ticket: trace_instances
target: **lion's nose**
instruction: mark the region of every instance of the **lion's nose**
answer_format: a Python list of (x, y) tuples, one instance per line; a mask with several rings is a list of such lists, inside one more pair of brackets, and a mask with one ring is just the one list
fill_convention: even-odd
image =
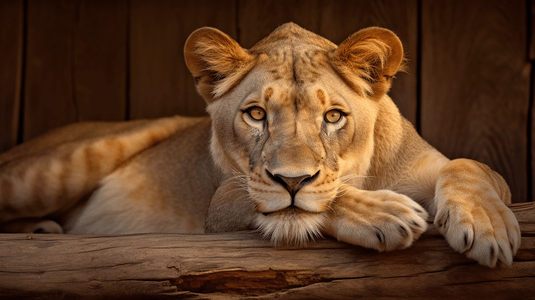
[(293, 199), (295, 195), (306, 183), (308, 183), (313, 180), (312, 179), (316, 177), (317, 174), (313, 176), (309, 175), (300, 176), (296, 177), (288, 177), (277, 174), (272, 175), (268, 172), (272, 177), (272, 179), (284, 186), (288, 191)]

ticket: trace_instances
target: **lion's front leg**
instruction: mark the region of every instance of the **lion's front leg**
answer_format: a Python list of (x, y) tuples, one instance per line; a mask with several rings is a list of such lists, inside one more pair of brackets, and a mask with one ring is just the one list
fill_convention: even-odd
[(510, 194), (508, 186), (502, 177), (487, 166), (472, 160), (464, 159), (459, 159), (451, 161), (442, 168), (439, 174), (436, 186), (435, 199), (437, 210), (434, 223), (446, 238), (451, 247), (484, 265), (494, 267), (498, 260), (510, 265), (513, 257), (520, 245), (520, 234), (519, 225), (513, 213), (504, 203), (510, 203)]
[(348, 186), (343, 186), (342, 190), (344, 194), (335, 200), (323, 233), (334, 237), (343, 242), (384, 251), (407, 248), (427, 229), (426, 219), (428, 214), (420, 205), (405, 195), (386, 190), (370, 191), (361, 190)]
[(254, 221), (258, 213), (255, 205), (249, 196), (248, 192), (243, 188), (243, 184), (239, 178), (231, 178), (222, 182), (213, 195), (206, 214), (205, 225), (205, 233), (228, 232), (246, 230), (254, 229)]

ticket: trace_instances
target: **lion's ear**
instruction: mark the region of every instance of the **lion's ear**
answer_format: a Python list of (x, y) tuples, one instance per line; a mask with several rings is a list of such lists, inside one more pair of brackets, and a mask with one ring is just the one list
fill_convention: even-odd
[(391, 31), (383, 28), (375, 27), (370, 27), (359, 31), (353, 34), (340, 44), (339, 47), (330, 54), (330, 60), (332, 65), (335, 69), (346, 81), (353, 89), (362, 95), (378, 99), (384, 95), (390, 87), (392, 77), (399, 71), (404, 69), (404, 56), (402, 44), (398, 37)]
[(209, 103), (220, 97), (239, 82), (252, 67), (254, 63), (254, 57), (251, 55), (235, 41), (224, 33), (214, 28), (204, 27), (193, 32), (188, 38), (185, 44), (184, 52), (186, 64), (195, 79), (198, 91), (205, 99)]

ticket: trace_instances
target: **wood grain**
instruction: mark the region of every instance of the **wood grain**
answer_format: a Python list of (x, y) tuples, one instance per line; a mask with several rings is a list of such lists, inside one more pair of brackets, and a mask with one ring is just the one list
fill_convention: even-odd
[(73, 58), (73, 42), (76, 5), (74, 1), (62, 0), (64, 1), (27, 1), (27, 48), (24, 93), (23, 137), (25, 141), (53, 128), (76, 121), (78, 117), (78, 110), (73, 98), (74, 91), (72, 82)]
[(319, 33), (319, 20), (321, 8), (319, 0), (290, 0), (288, 1), (239, 1), (238, 11), (239, 43), (246, 48), (250, 48), (257, 42), (269, 34), (279, 26), (288, 22), (293, 22), (302, 27), (313, 32)]
[(529, 25), (528, 23), (529, 29), (528, 27), (529, 39), (529, 59), (533, 61), (534, 59), (535, 61), (535, 0), (529, 0), (527, 9), (530, 11), (528, 11), (529, 17)]
[(78, 0), (76, 1), (28, 1), (28, 12), (27, 57), (26, 65), (24, 119), (24, 141), (55, 127), (82, 120), (123, 120), (125, 116), (126, 94), (126, 1), (94, 1)]
[(502, 266), (493, 269), (483, 267), (451, 249), (434, 228), (427, 231), (409, 250), (380, 253), (328, 239), (309, 244), (306, 249), (286, 248), (274, 248), (254, 232), (203, 235), (157, 234), (115, 236), (91, 236), (24, 234), (0, 235), (0, 297), (14, 299), (72, 298), (83, 299), (117, 298), (140, 299), (198, 298), (275, 299), (353, 299), (361, 297), (372, 299), (393, 297), (399, 299), (429, 298), (438, 299), (529, 299), (535, 291), (535, 203), (525, 203), (512, 206), (521, 226), (523, 241), (511, 268)]
[(403, 1), (390, 0), (372, 1), (361, 0), (357, 1), (325, 0), (321, 2), (320, 28), (319, 34), (339, 44), (351, 34), (363, 28), (374, 26), (380, 26), (394, 31), (402, 42), (408, 63), (409, 73), (398, 73), (389, 94), (400, 110), (403, 116), (416, 125), (417, 105), (417, 73), (418, 49), (417, 0)]
[(530, 34), (529, 39), (529, 58), (531, 62), (531, 80), (532, 78), (531, 87), (531, 112), (530, 110), (531, 117), (530, 121), (531, 123), (529, 128), (530, 132), (531, 153), (527, 154), (531, 156), (531, 165), (527, 167), (530, 168), (529, 172), (531, 172), (531, 182), (527, 183), (532, 185), (530, 190), (528, 186), (528, 191), (531, 192), (531, 198), (526, 199), (526, 201), (535, 201), (535, 189), (534, 191), (535, 183), (535, 120), (535, 75), (535, 0), (530, 0), (528, 9), (530, 14), (529, 21), (530, 21), (528, 30)]
[(526, 2), (521, 0), (507, 1), (422, 1), (422, 10), (421, 123), (421, 135), (440, 151), (451, 158), (464, 157), (475, 159), (487, 164), (504, 176), (511, 188), (514, 202), (518, 202), (527, 200), (527, 129), (530, 83), (530, 65), (526, 58), (527, 43)]
[(530, 157), (530, 162), (527, 166), (528, 171), (531, 176), (528, 177), (528, 195), (524, 201), (530, 201), (535, 202), (535, 89), (534, 91), (535, 83), (535, 70), (534, 59), (531, 62), (531, 98), (530, 109), (529, 113), (531, 118), (528, 120), (529, 124), (528, 123), (529, 139), (530, 146), (529, 150), (532, 150), (528, 154)]
[(126, 68), (127, 52), (126, 38), (127, 34), (127, 0), (116, 0), (112, 1), (102, 0), (79, 0), (77, 8), (76, 29), (74, 40), (74, 67), (73, 77), (75, 97), (79, 112), (79, 120), (102, 120), (107, 121), (124, 120), (126, 112), (127, 80)]
[(130, 93), (131, 105), (130, 118), (151, 118), (178, 114), (190, 116), (196, 116), (205, 115), (205, 103), (195, 90), (193, 79), (184, 62), (183, 47), (187, 38), (194, 30), (204, 26), (214, 26), (236, 39), (235, 12), (235, 2), (230, 0), (220, 1), (211, 0), (189, 1), (144, 1), (133, 0), (131, 4), (130, 51)]
[(0, 0), (0, 104), (0, 153), (16, 145), (19, 126), (22, 75), (23, 53), (23, 32), (24, 20), (23, 15), (24, 9), (22, 0)]

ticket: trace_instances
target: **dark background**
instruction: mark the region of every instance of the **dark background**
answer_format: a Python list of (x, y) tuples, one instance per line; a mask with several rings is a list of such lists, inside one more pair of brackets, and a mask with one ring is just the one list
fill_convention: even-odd
[(189, 33), (202, 26), (214, 26), (227, 33), (247, 48), (285, 22), (292, 21), (337, 43), (359, 29), (374, 25), (389, 28), (398, 34), (404, 45), (410, 68), (409, 74), (398, 74), (390, 94), (406, 118), (413, 122), (422, 136), (450, 158), (467, 157), (487, 163), (505, 177), (511, 187), (514, 202), (531, 201), (535, 157), (532, 119), (535, 47), (534, 40), (535, 0), (438, 1), (430, 0), (333, 1), (327, 0), (277, 1), (229, 0), (210, 1), (128, 0), (0, 0), (0, 152), (55, 127), (82, 120), (124, 120), (165, 116), (176, 114), (197, 116), (205, 114), (205, 103), (196, 93), (193, 82), (183, 60), (183, 45)]

